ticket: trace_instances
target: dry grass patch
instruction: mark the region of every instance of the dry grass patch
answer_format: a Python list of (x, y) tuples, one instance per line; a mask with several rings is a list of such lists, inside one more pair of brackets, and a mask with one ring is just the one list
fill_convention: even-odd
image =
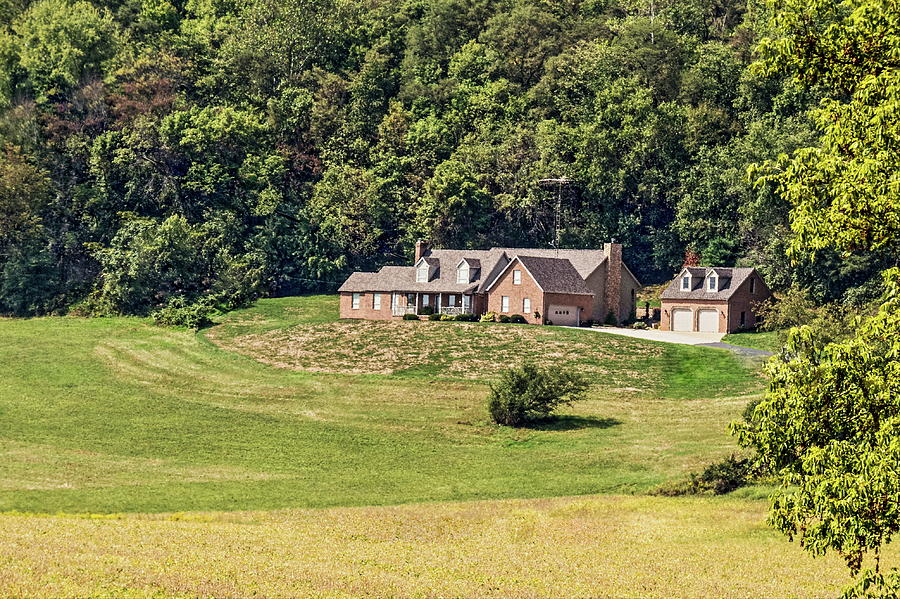
[(734, 499), (684, 499), (608, 496), (417, 505), (373, 508), (161, 515), (156, 517), (129, 516), (118, 518), (0, 515), (0, 596), (34, 597), (134, 596), (139, 597), (211, 596), (220, 597), (448, 597), (467, 598), (622, 597), (811, 598), (835, 596), (848, 579), (838, 558), (813, 559), (764, 526), (764, 502)]
[[(285, 329), (241, 335), (232, 338), (212, 337), (218, 344), (267, 364), (285, 368), (315, 372), (371, 374), (392, 374), (410, 371), (430, 370), (434, 373), (455, 378), (478, 379), (493, 375), (507, 364), (530, 360), (545, 365), (565, 363), (595, 377), (603, 377), (622, 370), (621, 364), (631, 360), (650, 359), (662, 352), (658, 347), (588, 335), (583, 332), (542, 328), (532, 326), (479, 323), (412, 321), (336, 321), (336, 322), (301, 324)], [(636, 378), (641, 373), (634, 371), (623, 374)]]

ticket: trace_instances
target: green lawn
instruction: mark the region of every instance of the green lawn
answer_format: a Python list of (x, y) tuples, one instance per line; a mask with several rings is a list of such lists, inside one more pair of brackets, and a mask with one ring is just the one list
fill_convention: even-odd
[(768, 351), (775, 353), (779, 352), (782, 346), (784, 335), (783, 331), (773, 331), (769, 332), (748, 332), (729, 334), (724, 337), (722, 341), (729, 344)]
[[(229, 315), (221, 324), (200, 334), (154, 327), (145, 320), (57, 318), (0, 321), (0, 359), (5, 366), (0, 389), (0, 509), (39, 512), (163, 512), (197, 510), (264, 510), (281, 508), (393, 504), (410, 502), (640, 492), (684, 475), (736, 448), (725, 428), (763, 383), (753, 368), (727, 351), (643, 342), (586, 331), (512, 325), (420, 322), (378, 323), (379, 349), (373, 352), (366, 323), (336, 321), (336, 297), (319, 296), (261, 301), (257, 307)], [(552, 363), (566, 360), (572, 344), (579, 348), (575, 364), (597, 383), (588, 401), (569, 409), (560, 421), (533, 429), (513, 430), (490, 425), (484, 411), (486, 384), (506, 363), (524, 357)], [(310, 348), (321, 358), (308, 364)]]

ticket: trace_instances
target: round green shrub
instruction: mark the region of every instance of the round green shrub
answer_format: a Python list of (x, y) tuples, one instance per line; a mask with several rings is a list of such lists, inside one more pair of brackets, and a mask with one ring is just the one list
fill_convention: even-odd
[(419, 316), (415, 314), (408, 313), (403, 315), (402, 319), (408, 321), (416, 321), (420, 320)]
[(443, 318), (441, 318), (442, 314), (433, 313), (428, 316), (428, 320), (431, 321), (439, 321)]
[(455, 320), (465, 322), (474, 322), (478, 321), (478, 317), (476, 315), (469, 313), (464, 313), (456, 316)]
[(497, 320), (501, 323), (510, 323), (511, 321), (510, 316), (503, 314), (505, 315), (500, 315)]
[(526, 318), (522, 315), (518, 314), (513, 314), (515, 315), (510, 316), (509, 320), (511, 323), (520, 324), (527, 324), (527, 322)]
[(527, 363), (522, 366), (510, 368), (504, 371), (498, 381), (492, 384), (488, 402), (488, 408), (491, 418), (498, 424), (516, 427), (547, 418), (559, 405), (567, 405), (582, 399), (589, 386), (588, 380), (576, 372), (557, 367), (540, 367), (531, 363)]

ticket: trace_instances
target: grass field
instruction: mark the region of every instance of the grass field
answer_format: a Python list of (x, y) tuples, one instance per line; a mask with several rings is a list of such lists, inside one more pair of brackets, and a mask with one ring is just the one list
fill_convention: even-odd
[(588, 598), (604, 597), (663, 598), (835, 598), (848, 579), (839, 560), (833, 557), (813, 559), (763, 525), (763, 503), (730, 498), (676, 498), (596, 496), (590, 497), (264, 512), (203, 513), (105, 518), (17, 515), (0, 516), (0, 574), (0, 596), (79, 597), (327, 597)]
[[(687, 473), (735, 449), (726, 429), (761, 383), (750, 367), (726, 351), (654, 344), (579, 331), (495, 324), (481, 326), (479, 344), (510, 329), (519, 331), (508, 351), (532, 351), (531, 346), (577, 339), (590, 351), (583, 368), (594, 368), (597, 384), (588, 401), (571, 409), (561, 420), (533, 429), (513, 430), (490, 425), (484, 409), (486, 385), (422, 359), (401, 376), (304, 372), (269, 366), (217, 347), (207, 336), (226, 347), (249, 335), (325, 326), (340, 330), (347, 324), (334, 321), (334, 297), (263, 301), (259, 308), (238, 313), (205, 335), (157, 328), (142, 320), (58, 318), (2, 321), (1, 361), (9, 367), (0, 388), (0, 510), (91, 512), (264, 509), (643, 491)], [(488, 379), (504, 364), (480, 347), (475, 378)], [(396, 326), (461, 335), (455, 323), (405, 322)], [(337, 347), (322, 329), (322, 348)], [(408, 342), (398, 335), (397, 347)]]
[[(762, 525), (765, 505), (754, 488), (730, 498), (660, 498), (640, 495), (660, 483), (676, 480), (737, 449), (725, 427), (763, 387), (758, 365), (723, 350), (653, 343), (578, 330), (514, 325), (416, 322), (373, 323), (337, 321), (334, 296), (265, 300), (200, 333), (154, 327), (146, 320), (55, 318), (0, 321), (0, 512), (0, 596), (385, 596), (534, 597), (557, 596), (828, 596), (846, 582), (836, 561), (810, 559)], [(523, 356), (545, 364), (572, 363), (595, 381), (588, 400), (566, 410), (560, 419), (518, 431), (491, 425), (484, 409), (488, 383), (506, 363)]]

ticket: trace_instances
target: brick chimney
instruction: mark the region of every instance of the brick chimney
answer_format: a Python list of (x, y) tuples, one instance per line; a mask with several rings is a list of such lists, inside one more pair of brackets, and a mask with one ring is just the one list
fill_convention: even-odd
[(606, 290), (605, 296), (607, 313), (610, 311), (614, 312), (617, 323), (619, 323), (621, 317), (620, 310), (620, 294), (622, 274), (622, 245), (615, 243), (606, 243), (604, 246), (604, 252), (608, 258)]
[(421, 259), (423, 255), (429, 248), (429, 244), (422, 240), (418, 240), (415, 245), (415, 258), (414, 263), (417, 263)]

